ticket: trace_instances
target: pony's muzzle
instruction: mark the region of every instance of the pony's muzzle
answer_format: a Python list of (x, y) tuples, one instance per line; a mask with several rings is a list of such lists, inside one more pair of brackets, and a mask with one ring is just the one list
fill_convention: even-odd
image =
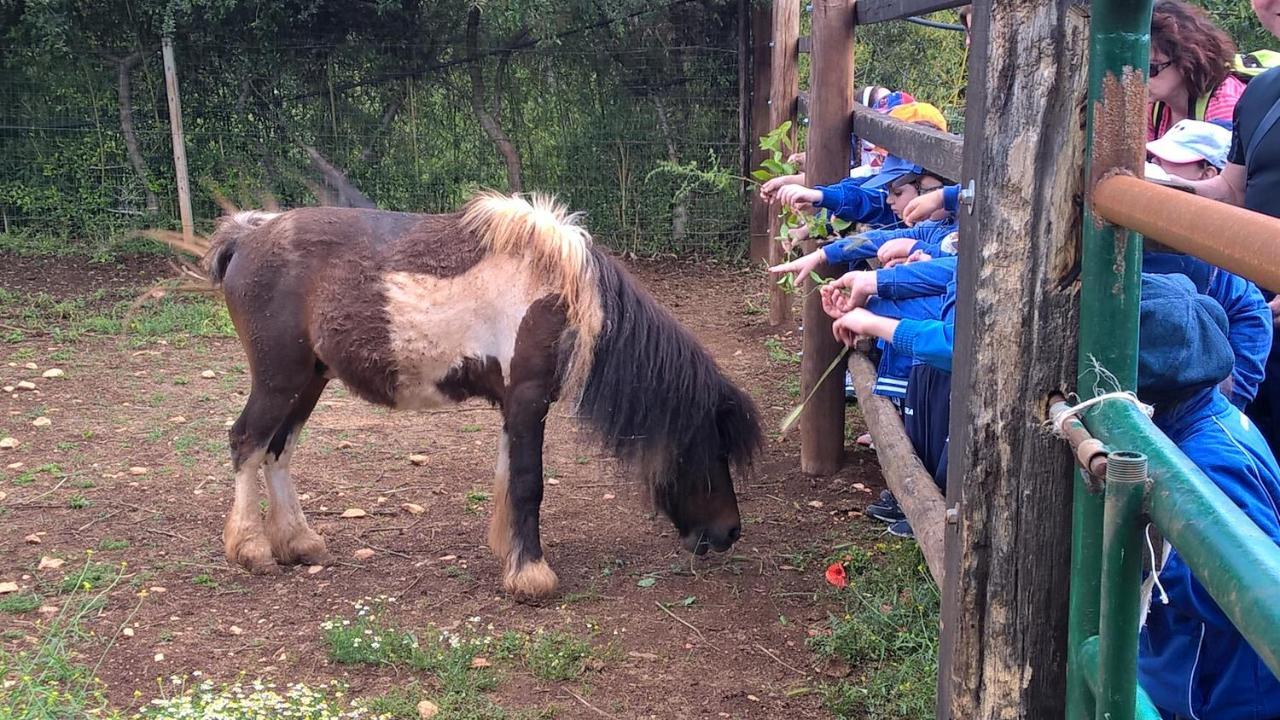
[(682, 545), (689, 552), (699, 556), (703, 555), (713, 549), (717, 552), (724, 552), (730, 549), (741, 536), (741, 528), (739, 523), (734, 523), (721, 528), (706, 528), (688, 533), (682, 537)]

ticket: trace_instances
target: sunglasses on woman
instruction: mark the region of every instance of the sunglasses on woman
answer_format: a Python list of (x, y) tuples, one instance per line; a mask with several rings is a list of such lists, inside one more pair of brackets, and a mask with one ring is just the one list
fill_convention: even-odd
[(1151, 62), (1149, 65), (1149, 78), (1155, 78), (1166, 68), (1173, 64), (1172, 61), (1168, 61), (1161, 63)]

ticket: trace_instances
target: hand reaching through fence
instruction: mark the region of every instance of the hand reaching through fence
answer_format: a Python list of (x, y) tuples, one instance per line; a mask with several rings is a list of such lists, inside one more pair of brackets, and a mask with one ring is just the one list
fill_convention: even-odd
[(902, 214), (902, 218), (906, 225), (911, 226), (931, 218), (944, 209), (944, 193), (943, 189), (939, 189), (919, 195), (908, 203)]

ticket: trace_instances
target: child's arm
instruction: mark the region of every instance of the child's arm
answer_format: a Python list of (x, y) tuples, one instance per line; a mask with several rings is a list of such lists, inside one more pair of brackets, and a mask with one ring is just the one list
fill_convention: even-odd
[(1261, 292), (1254, 284), (1236, 275), (1220, 270), (1214, 274), (1206, 294), (1216, 299), (1226, 312), (1229, 324), (1228, 336), (1235, 358), (1231, 376), (1233, 389), (1227, 399), (1242, 410), (1254, 398), (1265, 375), (1264, 366), (1271, 348), (1273, 330), (1271, 313)]
[(814, 189), (821, 192), (821, 198), (814, 203), (817, 207), (827, 209), (830, 213), (843, 220), (881, 226), (893, 225), (897, 223), (897, 218), (887, 204), (887, 196), (879, 190), (867, 190), (861, 186), (862, 178), (849, 178), (833, 185), (818, 186)]
[(953, 256), (946, 256), (926, 262), (910, 263), (876, 271), (876, 294), (889, 299), (902, 299), (927, 295), (940, 295), (946, 293), (948, 285), (955, 276), (957, 258)]

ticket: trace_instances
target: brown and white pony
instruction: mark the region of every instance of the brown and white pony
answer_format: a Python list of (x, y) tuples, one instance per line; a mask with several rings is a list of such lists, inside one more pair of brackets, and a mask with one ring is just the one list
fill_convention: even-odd
[[(255, 573), (272, 573), (282, 564), (326, 562), (325, 541), (308, 526), (289, 474), (289, 459), (300, 431), (329, 380), (337, 377), (365, 400), (395, 408), (422, 409), (481, 396), (500, 407), (505, 424), (499, 445), (489, 546), (505, 563), (504, 587), (519, 598), (542, 598), (554, 593), (558, 579), (543, 557), (539, 533), (544, 425), (549, 406), (562, 392), (575, 403), (575, 414), (645, 487), (655, 506), (672, 520), (689, 552), (726, 551), (740, 536), (740, 520), (730, 469), (744, 470), (762, 444), (753, 401), (726, 379), (708, 353), (613, 260), (593, 246), (588, 233), (552, 199), (478, 194), (458, 214), (420, 215), (364, 209), (308, 208), (279, 213), (240, 212), (222, 220), (204, 262), (207, 274), (221, 289), (251, 366), (252, 387), (246, 406), (229, 434), (237, 491), (223, 534), (227, 559)], [(263, 469), (270, 501), (264, 522), (259, 509), (257, 473)]]

